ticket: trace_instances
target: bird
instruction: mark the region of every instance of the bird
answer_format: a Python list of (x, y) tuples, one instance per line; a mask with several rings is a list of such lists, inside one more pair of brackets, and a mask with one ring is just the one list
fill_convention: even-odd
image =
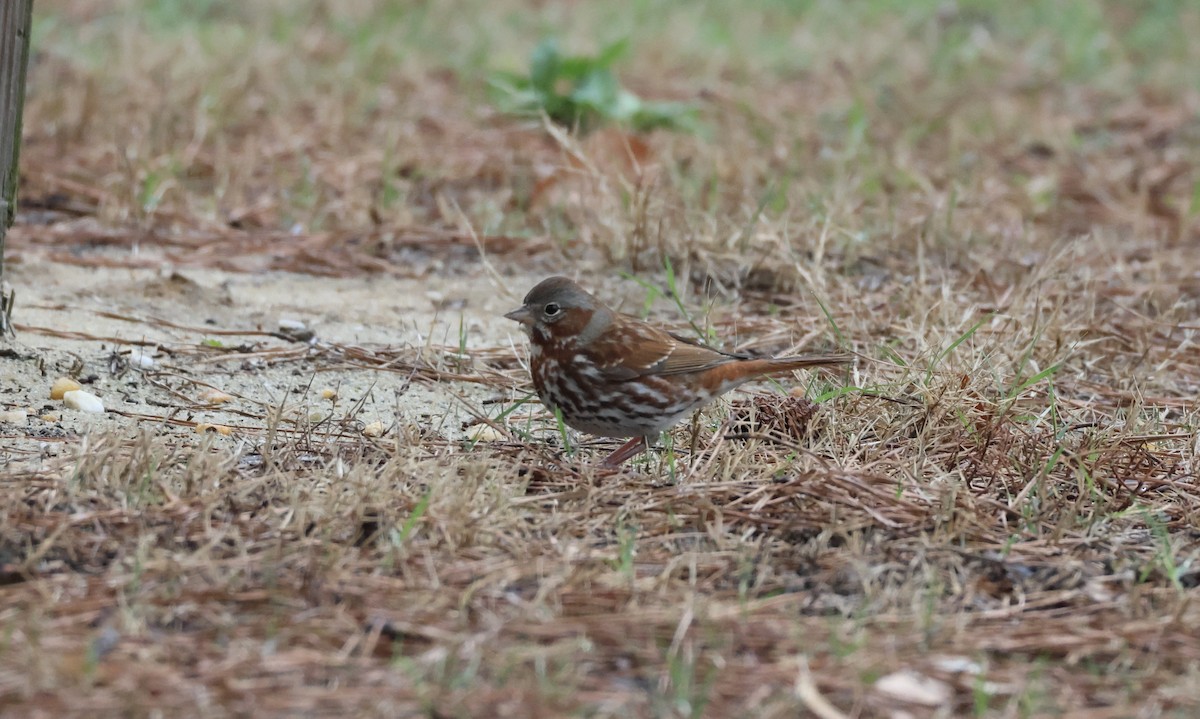
[(521, 324), (530, 337), (530, 374), (539, 399), (549, 409), (560, 413), (563, 421), (575, 430), (603, 437), (630, 439), (601, 463), (614, 468), (643, 451), (664, 432), (694, 411), (737, 387), (759, 377), (790, 372), (797, 369), (841, 365), (851, 362), (850, 354), (822, 354), (767, 358), (722, 351), (674, 334), (632, 316), (616, 312), (569, 278), (553, 275), (530, 289), (521, 306), (503, 315)]

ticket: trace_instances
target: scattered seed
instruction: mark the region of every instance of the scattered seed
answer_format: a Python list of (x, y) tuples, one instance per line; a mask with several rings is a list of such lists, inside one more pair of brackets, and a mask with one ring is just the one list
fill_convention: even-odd
[(11, 424), (22, 425), (26, 423), (28, 418), (28, 413), (22, 409), (15, 409), (0, 412), (0, 423), (7, 423)]
[(150, 369), (156, 366), (156, 361), (153, 356), (157, 348), (149, 348), (135, 347), (130, 351), (129, 358), (129, 362), (132, 367), (140, 369)]
[(67, 392), (81, 389), (82, 385), (73, 379), (66, 377), (59, 377), (52, 385), (50, 393), (50, 398), (54, 400), (62, 400)]
[(105, 409), (100, 398), (86, 391), (77, 389), (65, 392), (62, 398), (66, 407), (79, 411), (87, 413), (103, 413)]
[(220, 390), (213, 388), (208, 388), (201, 393), (199, 398), (202, 403), (217, 405), (225, 403), (233, 399), (232, 396)]
[(506, 441), (507, 437), (504, 433), (492, 426), (484, 424), (479, 426), (478, 430), (474, 434), (473, 439), (477, 442), (497, 442)]

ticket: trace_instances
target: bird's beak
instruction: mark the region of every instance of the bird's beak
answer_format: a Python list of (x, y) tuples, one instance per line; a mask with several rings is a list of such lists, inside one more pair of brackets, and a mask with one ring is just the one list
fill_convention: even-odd
[(534, 317), (527, 307), (523, 306), (504, 314), (505, 318), (518, 322), (524, 325), (532, 326), (534, 323)]

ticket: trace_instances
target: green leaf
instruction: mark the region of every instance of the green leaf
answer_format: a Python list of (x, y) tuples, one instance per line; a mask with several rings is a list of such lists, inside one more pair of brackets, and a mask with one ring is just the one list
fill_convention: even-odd
[(546, 38), (540, 42), (533, 52), (531, 57), (529, 81), (531, 86), (548, 93), (552, 93), (560, 72), (561, 60), (556, 39)]
[(625, 55), (629, 47), (629, 40), (625, 38), (612, 43), (603, 49), (595, 59), (595, 64), (601, 67), (607, 68), (612, 66), (616, 60)]
[(612, 117), (617, 103), (618, 86), (616, 80), (610, 73), (602, 71), (589, 73), (570, 95), (571, 99), (594, 110), (603, 115)]

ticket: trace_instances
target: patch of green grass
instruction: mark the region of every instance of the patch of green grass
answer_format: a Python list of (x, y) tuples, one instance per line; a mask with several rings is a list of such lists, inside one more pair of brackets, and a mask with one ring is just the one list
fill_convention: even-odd
[(564, 453), (569, 457), (574, 455), (576, 451), (573, 441), (571, 441), (568, 428), (562, 414), (561, 408), (555, 407), (554, 413), (557, 430), (562, 442)]
[(985, 324), (991, 320), (991, 315), (986, 315), (961, 334), (942, 350), (937, 355), (930, 364), (926, 372), (924, 381), (927, 387), (932, 380), (934, 374), (943, 361), (961, 345), (968, 340)]
[(689, 130), (694, 128), (697, 117), (696, 108), (684, 103), (645, 100), (621, 87), (611, 66), (628, 51), (628, 40), (613, 42), (594, 56), (561, 54), (556, 39), (546, 38), (532, 52), (528, 74), (496, 71), (491, 80), (498, 106), (507, 113), (534, 117), (543, 113), (551, 120), (567, 127), (586, 132), (604, 123), (623, 124), (640, 133), (655, 129)]
[(662, 715), (673, 717), (703, 717), (709, 702), (709, 697), (718, 668), (704, 661), (690, 652), (677, 651), (669, 653), (667, 662), (669, 682), (667, 690), (664, 694), (657, 697)]

